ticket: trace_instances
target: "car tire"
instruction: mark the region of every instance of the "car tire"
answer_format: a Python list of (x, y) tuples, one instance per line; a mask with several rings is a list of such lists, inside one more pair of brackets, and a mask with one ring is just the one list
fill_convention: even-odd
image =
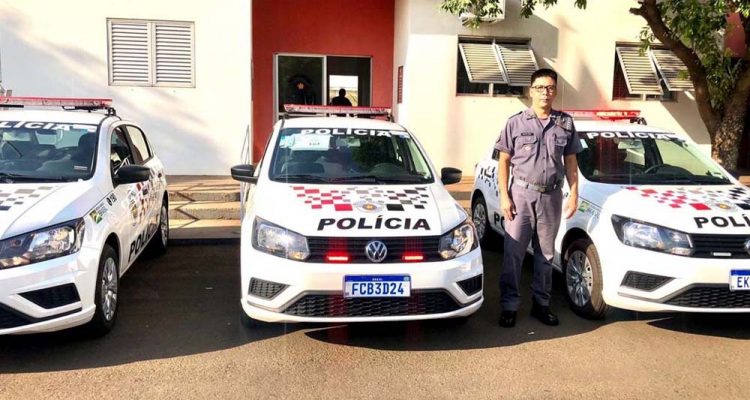
[(101, 336), (111, 331), (115, 324), (118, 310), (119, 272), (119, 258), (117, 253), (111, 245), (105, 244), (99, 261), (94, 298), (95, 310), (93, 318), (86, 326), (87, 331), (95, 336)]
[(479, 194), (474, 200), (472, 204), (472, 220), (475, 226), (481, 247), (490, 248), (497, 246), (502, 249), (501, 240), (501, 236), (496, 233), (492, 228), (489, 221), (486, 203), (483, 195)]
[(564, 259), (563, 278), (563, 283), (565, 287), (566, 297), (572, 310), (578, 315), (588, 319), (602, 319), (611, 308), (605, 303), (602, 294), (603, 284), (600, 258), (595, 246), (589, 238), (583, 238), (575, 241), (567, 248)]
[(160, 256), (166, 253), (168, 245), (169, 235), (169, 214), (168, 205), (165, 198), (162, 202), (160, 210), (157, 232), (153, 236), (148, 245), (146, 251), (149, 256), (154, 257)]

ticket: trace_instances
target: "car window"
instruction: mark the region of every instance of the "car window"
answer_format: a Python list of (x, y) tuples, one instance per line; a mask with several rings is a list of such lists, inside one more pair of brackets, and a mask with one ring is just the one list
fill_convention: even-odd
[(134, 163), (132, 153), (127, 141), (126, 136), (121, 127), (114, 129), (111, 140), (111, 153), (110, 155), (111, 167), (113, 174), (117, 172), (119, 168), (125, 165), (129, 165)]
[(135, 160), (133, 161), (137, 164), (142, 164), (150, 159), (152, 155), (144, 135), (142, 131), (134, 126), (127, 126), (127, 131), (133, 147), (132, 149)]
[(0, 121), (0, 173), (8, 175), (20, 180), (49, 180), (53, 181), (87, 179), (93, 175), (97, 138), (97, 126), (52, 122), (30, 122)]
[(384, 183), (403, 184), (432, 182), (433, 178), (425, 158), (408, 132), (402, 131), (347, 128), (334, 129), (322, 128), (285, 128), (279, 133), (270, 165), (270, 178), (277, 181), (302, 183), (307, 182), (336, 183)]
[(578, 156), (579, 168), (587, 180), (605, 183), (658, 184), (726, 184), (730, 182), (715, 163), (702, 155), (697, 147), (673, 134), (638, 132), (580, 132), (583, 150)]

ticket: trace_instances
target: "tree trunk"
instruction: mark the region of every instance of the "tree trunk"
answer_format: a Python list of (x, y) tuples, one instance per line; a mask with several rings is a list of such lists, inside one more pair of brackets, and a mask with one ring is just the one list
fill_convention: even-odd
[(746, 115), (748, 108), (749, 95), (735, 91), (735, 94), (726, 105), (723, 117), (718, 128), (712, 136), (712, 158), (718, 162), (725, 168), (731, 170), (735, 170), (738, 164), (740, 144), (744, 132)]

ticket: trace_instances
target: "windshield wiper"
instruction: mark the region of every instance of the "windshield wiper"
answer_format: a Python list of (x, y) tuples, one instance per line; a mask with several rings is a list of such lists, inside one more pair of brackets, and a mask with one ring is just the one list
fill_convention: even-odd
[(64, 182), (73, 180), (76, 178), (68, 178), (60, 176), (49, 176), (45, 177), (39, 176), (33, 176), (18, 174), (4, 172), (0, 172), (0, 180), (2, 180), (6, 183), (13, 183), (17, 181), (32, 182), (47, 182), (51, 181), (56, 182)]
[(274, 177), (274, 180), (289, 180), (315, 182), (324, 182), (328, 183), (331, 182), (331, 179), (319, 176), (304, 174), (285, 174)]
[(420, 183), (425, 182), (428, 180), (421, 176), (402, 176), (388, 177), (369, 174), (363, 174), (361, 175), (355, 175), (336, 178), (335, 181), (347, 182), (348, 183), (359, 182), (372, 183), (370, 182), (381, 183)]

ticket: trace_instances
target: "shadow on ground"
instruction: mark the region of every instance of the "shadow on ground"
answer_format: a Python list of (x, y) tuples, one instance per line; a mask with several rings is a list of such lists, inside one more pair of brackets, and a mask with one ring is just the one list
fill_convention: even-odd
[[(120, 292), (121, 306), (116, 328), (103, 338), (86, 338), (77, 330), (35, 335), (0, 337), (0, 373), (16, 373), (58, 371), (113, 366), (135, 362), (185, 356), (229, 349), (301, 331), (303, 335), (296, 335), (290, 340), (317, 340), (335, 344), (385, 350), (424, 351), (495, 348), (542, 340), (549, 340), (587, 333), (611, 323), (643, 320), (657, 328), (702, 335), (709, 335), (739, 339), (750, 339), (750, 322), (746, 316), (675, 314), (642, 314), (618, 310), (601, 322), (581, 319), (572, 313), (565, 302), (561, 286), (556, 284), (553, 296), (553, 308), (561, 318), (561, 326), (552, 328), (544, 326), (529, 316), (529, 297), (524, 297), (517, 327), (509, 330), (497, 327), (498, 298), (497, 281), (501, 255), (493, 249), (484, 250), (486, 299), (482, 308), (464, 324), (456, 325), (448, 321), (435, 321), (377, 324), (372, 323), (333, 325), (299, 324), (266, 324), (256, 329), (247, 329), (239, 324), (239, 245), (173, 246), (165, 257), (159, 259), (138, 261), (123, 278)], [(531, 268), (526, 268), (523, 286), (528, 288)]]

